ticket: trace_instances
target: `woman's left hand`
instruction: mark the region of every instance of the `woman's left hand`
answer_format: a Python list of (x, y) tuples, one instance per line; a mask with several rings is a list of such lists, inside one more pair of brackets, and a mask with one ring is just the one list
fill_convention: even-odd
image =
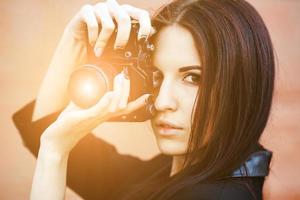
[(146, 104), (149, 94), (145, 94), (133, 101), (127, 103), (130, 89), (130, 82), (123, 73), (118, 73), (114, 79), (114, 86), (113, 90), (106, 93), (101, 98), (97, 104), (87, 109), (83, 109), (77, 106), (72, 101), (59, 116), (58, 119), (45, 130), (41, 137), (41, 149), (45, 150), (50, 153), (54, 153), (58, 155), (67, 155), (80, 140), (93, 129), (110, 118), (130, 113)]

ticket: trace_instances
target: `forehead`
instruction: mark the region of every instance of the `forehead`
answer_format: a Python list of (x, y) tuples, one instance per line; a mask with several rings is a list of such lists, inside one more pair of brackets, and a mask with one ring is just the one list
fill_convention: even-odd
[(158, 32), (156, 38), (154, 42), (155, 46), (155, 50), (153, 59), (154, 65), (160, 68), (175, 68), (183, 66), (196, 65), (201, 65), (200, 59), (196, 48), (194, 40), (191, 33), (185, 28), (179, 25), (175, 24), (174, 25), (170, 25), (163, 28)]

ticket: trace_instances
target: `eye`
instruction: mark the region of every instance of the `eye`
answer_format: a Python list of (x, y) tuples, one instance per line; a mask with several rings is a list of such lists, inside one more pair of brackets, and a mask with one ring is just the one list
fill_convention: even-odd
[(199, 85), (201, 79), (201, 75), (199, 74), (194, 73), (190, 73), (186, 75), (185, 76), (183, 79), (185, 81), (189, 83), (189, 84), (198, 85)]

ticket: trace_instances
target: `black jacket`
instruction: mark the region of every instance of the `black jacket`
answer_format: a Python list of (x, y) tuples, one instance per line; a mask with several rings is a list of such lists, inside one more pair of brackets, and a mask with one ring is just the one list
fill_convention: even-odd
[[(91, 134), (89, 134), (82, 139), (70, 153), (68, 164), (67, 181), (67, 185), (84, 199), (118, 199), (127, 191), (130, 186), (141, 182), (152, 175), (162, 166), (171, 166), (171, 157), (161, 155), (157, 156), (149, 161), (143, 161), (131, 156), (123, 155), (119, 154), (113, 146), (107, 143)], [(179, 200), (191, 200), (242, 199), (262, 199), (262, 188), (264, 181), (264, 177), (268, 175), (270, 162), (272, 154), (270, 151), (261, 148), (249, 156), (249, 158), (237, 169), (228, 178), (217, 181), (202, 183), (197, 184), (182, 191), (173, 198)], [(54, 113), (36, 121), (32, 122), (32, 115), (35, 102), (34, 100), (13, 114), (13, 120), (23, 140), (24, 145), (36, 156), (38, 155), (40, 136), (43, 132), (58, 116), (60, 112)]]

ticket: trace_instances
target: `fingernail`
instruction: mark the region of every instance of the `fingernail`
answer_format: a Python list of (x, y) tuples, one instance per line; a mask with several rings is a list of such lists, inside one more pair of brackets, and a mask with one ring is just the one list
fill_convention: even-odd
[(114, 48), (114, 49), (117, 55), (124, 56), (124, 48), (119, 46), (115, 47)]
[(98, 47), (94, 49), (94, 50), (96, 57), (100, 57), (102, 53), (103, 49)]
[(122, 46), (114, 46), (114, 50), (124, 50), (124, 47)]
[(157, 31), (153, 26), (151, 29), (151, 35), (154, 35)]
[(141, 35), (139, 39), (138, 40), (139, 42), (144, 43), (147, 39), (147, 35)]
[(123, 73), (125, 78), (128, 79), (129, 79), (129, 74), (127, 65), (125, 68), (124, 66), (122, 73)]
[(145, 101), (146, 104), (153, 103), (153, 95), (151, 94), (149, 94)]

